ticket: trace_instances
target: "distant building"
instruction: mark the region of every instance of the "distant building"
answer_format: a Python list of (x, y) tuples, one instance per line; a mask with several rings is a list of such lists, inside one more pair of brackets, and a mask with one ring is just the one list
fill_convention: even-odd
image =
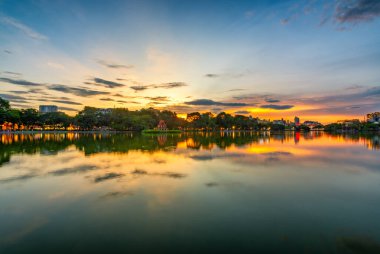
[(294, 122), (294, 123), (296, 127), (300, 126), (300, 118), (296, 116), (295, 115)]
[(375, 112), (373, 113), (367, 114), (367, 122), (372, 123), (379, 123), (380, 121), (380, 112)]
[(341, 120), (337, 122), (344, 125), (347, 127), (354, 125), (360, 124), (360, 120), (358, 119), (351, 119), (347, 120)]
[(111, 114), (112, 112), (112, 108), (100, 108), (98, 109), (97, 109), (96, 113), (103, 115)]
[(39, 112), (41, 113), (45, 113), (58, 112), (58, 107), (54, 105), (40, 105), (39, 108)]
[(286, 122), (282, 119), (280, 120), (273, 120), (272, 122), (273, 124), (282, 125), (286, 125)]

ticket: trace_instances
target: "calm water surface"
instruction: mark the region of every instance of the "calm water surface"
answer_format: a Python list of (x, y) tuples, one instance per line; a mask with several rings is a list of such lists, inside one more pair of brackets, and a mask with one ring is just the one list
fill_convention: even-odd
[(380, 253), (380, 136), (337, 136), (320, 133), (301, 134), (297, 133), (273, 134), (237, 133), (204, 135), (196, 134), (157, 136), (145, 136), (134, 134), (106, 135), (74, 134), (0, 135), (0, 253), (235, 253)]

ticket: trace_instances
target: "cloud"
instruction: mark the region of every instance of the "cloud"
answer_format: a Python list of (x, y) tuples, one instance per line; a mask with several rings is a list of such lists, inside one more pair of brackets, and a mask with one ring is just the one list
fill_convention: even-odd
[(31, 92), (27, 91), (21, 91), (16, 90), (12, 91), (8, 91), (8, 92), (18, 94), (28, 94)]
[(76, 112), (79, 110), (73, 108), (67, 107), (61, 107), (60, 105), (59, 110), (67, 111), (71, 111)]
[(124, 175), (125, 174), (115, 173), (111, 173), (113, 172), (109, 173), (99, 176), (95, 177), (94, 182), (97, 183), (102, 182), (108, 180), (119, 178), (123, 177)]
[(143, 91), (149, 89), (159, 89), (157, 88), (169, 89), (181, 87), (187, 86), (188, 85), (184, 82), (170, 82), (166, 83), (159, 84), (145, 85), (140, 85), (130, 86), (130, 88), (136, 91)]
[(149, 86), (139, 85), (137, 86), (130, 86), (130, 88), (136, 91), (141, 91), (145, 90), (149, 88)]
[(184, 103), (188, 105), (201, 106), (209, 106), (213, 105), (222, 106), (228, 106), (232, 107), (239, 106), (246, 106), (249, 104), (243, 103), (232, 103), (234, 102), (229, 103), (223, 102), (219, 102), (208, 99), (198, 99), (196, 100), (190, 101)]
[(145, 170), (141, 169), (135, 169), (132, 173), (132, 174), (141, 175), (145, 175), (149, 173)]
[(223, 108), (212, 108), (211, 111), (215, 112), (219, 112), (223, 110)]
[(124, 104), (126, 103), (139, 104), (141, 103), (133, 101), (118, 100), (116, 102)]
[(4, 98), (8, 100), (25, 100), (25, 98), (20, 96), (7, 94), (0, 94), (0, 97)]
[(236, 111), (235, 114), (248, 114), (252, 113), (249, 111), (244, 110), (240, 111)]
[(26, 98), (20, 96), (7, 94), (0, 94), (0, 97), (9, 101), (18, 103), (27, 103), (27, 102)]
[(217, 78), (221, 76), (217, 74), (213, 74), (211, 73), (209, 74), (205, 74), (205, 77), (212, 78)]
[(130, 69), (135, 67), (132, 65), (127, 65), (111, 63), (104, 60), (97, 60), (97, 64), (98, 62), (99, 64), (109, 68), (118, 69), (122, 68), (125, 69)]
[(232, 79), (236, 78), (240, 78), (250, 73), (250, 71), (248, 70), (243, 71), (245, 72), (238, 73), (230, 72), (232, 73), (225, 72), (227, 73), (219, 73), (221, 74), (213, 73), (209, 73), (204, 75), (205, 77), (210, 78), (228, 78)]
[(339, 0), (336, 6), (334, 17), (335, 17), (335, 20), (341, 23), (357, 23), (365, 21), (371, 21), (376, 18), (380, 16), (380, 0), (356, 0), (352, 1), (344, 0)]
[(268, 103), (276, 103), (281, 101), (277, 99), (276, 99), (266, 99), (264, 100)]
[(154, 85), (154, 88), (162, 88), (169, 89), (174, 88), (187, 86), (188, 85), (184, 82), (168, 82), (170, 83), (165, 83), (157, 85)]
[(7, 78), (1, 77), (0, 80), (1, 81), (11, 84), (25, 86), (43, 86), (44, 84), (32, 82), (24, 80), (19, 80)]
[(21, 73), (8, 71), (4, 71), (3, 73), (8, 74), (14, 76), (18, 76), (16, 77), (23, 75)]
[(8, 54), (12, 54), (12, 51), (8, 50), (3, 50), (4, 52)]
[(102, 79), (100, 78), (96, 78), (96, 76), (93, 80), (95, 83), (103, 85), (106, 87), (110, 88), (121, 87), (126, 86), (123, 84), (107, 80)]
[(295, 103), (300, 102), (311, 104), (317, 104), (324, 105), (332, 103), (337, 104), (347, 103), (351, 105), (355, 103), (363, 103), (364, 99), (367, 103), (371, 99), (377, 102), (379, 98), (380, 94), (380, 86), (374, 86), (376, 87), (371, 87), (352, 89), (345, 91), (351, 91), (348, 93), (344, 92), (337, 94), (330, 95), (324, 96), (306, 97), (290, 100)]
[(170, 110), (176, 112), (192, 112), (194, 111), (193, 107), (184, 105), (179, 105), (173, 104), (175, 105), (171, 105), (165, 106), (166, 111), (167, 110)]
[(46, 40), (49, 38), (35, 31), (31, 28), (29, 27), (17, 20), (9, 17), (1, 17), (0, 20), (4, 23), (18, 29), (19, 30), (29, 37), (36, 40)]
[(169, 97), (165, 96), (158, 96), (154, 97), (143, 97), (145, 98), (155, 102), (165, 102), (170, 101)]
[(277, 105), (271, 104), (267, 104), (265, 105), (261, 105), (260, 108), (271, 109), (279, 110), (283, 110), (290, 109), (294, 107), (294, 105)]
[(88, 96), (101, 95), (105, 95), (110, 94), (109, 92), (93, 90), (91, 90), (84, 88), (80, 88), (70, 87), (63, 85), (55, 84), (57, 85), (50, 85), (47, 87), (51, 90), (67, 93), (73, 94), (79, 96)]
[(77, 102), (69, 100), (52, 100), (50, 101), (63, 104), (76, 105), (82, 105), (82, 103)]
[(284, 18), (286, 19), (282, 19), (281, 22), (282, 25), (286, 25), (290, 22), (290, 18)]
[[(29, 93), (41, 95), (47, 95), (47, 94), (44, 89), (40, 88), (30, 88), (28, 91)], [(67, 97), (66, 99), (68, 99)]]
[(100, 100), (105, 101), (115, 101), (111, 98), (100, 98)]
[(236, 89), (232, 89), (225, 91), (228, 92), (232, 92), (239, 91), (243, 91), (247, 89), (242, 89), (238, 88)]

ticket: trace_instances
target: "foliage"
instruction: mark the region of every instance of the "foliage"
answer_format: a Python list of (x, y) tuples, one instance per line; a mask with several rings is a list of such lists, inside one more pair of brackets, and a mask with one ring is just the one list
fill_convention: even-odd
[[(295, 128), (294, 125), (281, 124), (265, 121), (260, 121), (256, 118), (239, 115), (234, 116), (223, 111), (215, 116), (212, 112), (201, 113), (197, 112), (188, 113), (186, 119), (179, 118), (176, 113), (168, 110), (159, 110), (152, 108), (131, 111), (126, 108), (110, 108), (106, 109), (91, 107), (86, 107), (75, 116), (71, 117), (62, 112), (40, 113), (34, 109), (22, 109), (20, 110), (11, 108), (8, 101), (0, 98), (0, 123), (9, 122), (20, 125), (24, 125), (28, 129), (34, 129), (35, 127), (53, 129), (64, 129), (71, 125), (78, 126), (80, 130), (102, 130), (133, 131), (152, 130), (156, 128), (159, 121), (164, 120), (169, 130), (176, 130), (181, 129), (189, 131), (201, 131), (232, 130), (263, 130), (282, 131), (286, 130), (311, 131), (308, 126), (302, 125)], [(360, 123), (359, 121), (348, 123), (335, 123), (324, 126), (324, 130), (332, 132), (349, 131), (379, 131), (379, 125), (371, 123)], [(322, 124), (316, 128), (323, 128)]]

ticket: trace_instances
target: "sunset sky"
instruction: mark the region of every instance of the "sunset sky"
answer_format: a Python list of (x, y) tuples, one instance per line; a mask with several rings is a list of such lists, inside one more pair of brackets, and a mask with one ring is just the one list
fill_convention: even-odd
[(37, 0), (29, 1), (0, 0), (0, 96), (10, 101), (12, 106), (18, 108), (37, 107), (42, 104), (53, 104), (71, 115), (85, 106), (104, 107), (125, 107), (131, 109), (150, 107), (173, 110), (180, 114), (196, 111), (226, 112), (234, 114), (243, 114), (268, 119), (293, 119), (296, 114), (303, 120), (317, 120), (324, 123), (350, 118), (362, 119), (367, 112), (380, 111), (380, 0), (247, 1), (227, 0), (210, 1), (204, 0), (145, 0), (125, 1), (69, 0), (65, 1)]

